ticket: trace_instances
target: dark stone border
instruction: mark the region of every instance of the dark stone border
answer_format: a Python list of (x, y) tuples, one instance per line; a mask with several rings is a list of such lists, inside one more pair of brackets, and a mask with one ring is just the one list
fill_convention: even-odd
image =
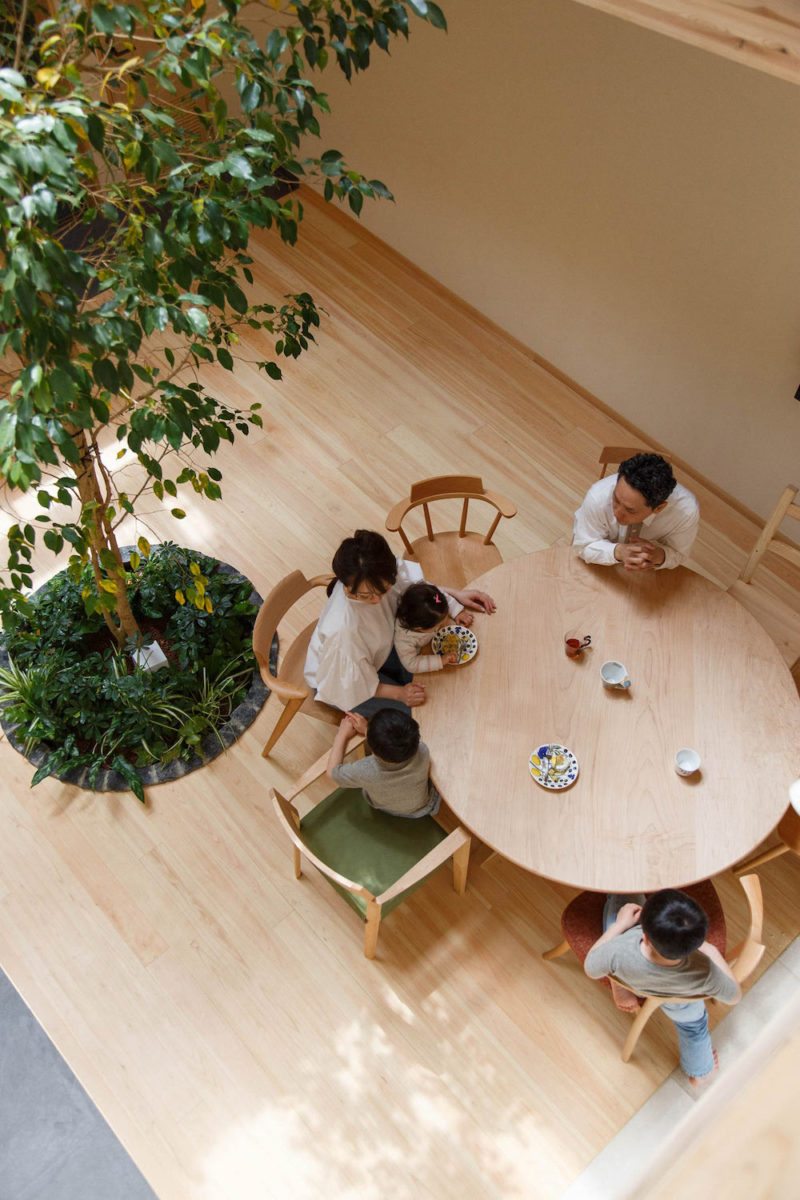
[[(270, 693), (256, 666), (247, 694), (242, 702), (219, 729), (219, 737), (211, 731), (201, 742), (202, 751), (187, 760), (177, 759), (163, 765), (156, 763), (136, 769), (144, 787), (180, 778), (204, 766), (229, 748), (254, 721)], [(99, 771), (92, 789), (88, 782), (88, 768), (78, 768), (54, 774), (53, 778), (94, 792), (113, 791), (130, 791), (130, 786), (119, 772), (113, 770)], [(41, 742), (28, 756), (24, 754), (23, 744), (16, 737), (17, 727), (0, 716), (0, 723), (10, 744), (36, 768), (44, 762), (52, 748)], [(222, 573), (230, 574), (250, 583), (236, 568), (220, 560), (214, 560)], [(278, 639), (275, 635), (270, 650), (270, 667), (273, 672), (277, 670)], [(254, 588), (250, 597), (251, 602), (260, 607), (264, 600)], [(4, 649), (0, 649), (0, 666), (7, 666), (10, 658)], [(119, 547), (126, 563), (133, 546)], [(36, 594), (48, 586), (49, 581), (31, 594)]]

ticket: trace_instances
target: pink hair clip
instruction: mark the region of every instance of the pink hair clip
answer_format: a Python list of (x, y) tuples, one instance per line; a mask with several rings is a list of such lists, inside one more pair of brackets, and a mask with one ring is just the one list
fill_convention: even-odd
[(439, 603), (441, 602), (441, 598), (438, 592), (439, 591), (435, 592), (434, 599), (435, 603)]

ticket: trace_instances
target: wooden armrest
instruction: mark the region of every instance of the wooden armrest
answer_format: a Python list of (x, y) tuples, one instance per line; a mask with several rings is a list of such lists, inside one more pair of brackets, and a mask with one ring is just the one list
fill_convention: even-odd
[(505, 497), (497, 493), (489, 491), (485, 491), (483, 498), (493, 504), (502, 515), (507, 518), (511, 518), (516, 515), (518, 510), (514, 504)]
[(749, 977), (760, 961), (765, 951), (765, 945), (754, 941), (747, 940), (733, 952), (727, 960), (734, 977), (740, 984)]
[(453, 853), (470, 840), (468, 834), (459, 827), (450, 834), (412, 867), (384, 892), (375, 898), (378, 904), (384, 904), (424, 879), (447, 860)]
[(324, 875), (339, 886), (351, 893), (361, 896), (368, 901), (373, 899), (373, 895), (363, 886), (341, 875), (317, 857), (309, 848), (305, 842), (300, 838), (282, 810), (281, 803), (288, 806), (288, 802), (274, 789), (271, 789), (271, 796), (276, 814), (293, 844), (299, 852)]
[(284, 682), (275, 677), (269, 670), (259, 664), (259, 668), (262, 679), (272, 692), (284, 701), (295, 700), (304, 700), (312, 694), (312, 689), (306, 685), (302, 687)]
[[(326, 750), (294, 783), (287, 797), (290, 802), (295, 798), (312, 783), (325, 774), (330, 750)], [(365, 742), (365, 736), (357, 735), (349, 744), (345, 757), (358, 748)]]
[(399, 529), (403, 519), (409, 510), (411, 506), (408, 499), (404, 499), (396, 504), (387, 516), (385, 524), (388, 531), (396, 533)]

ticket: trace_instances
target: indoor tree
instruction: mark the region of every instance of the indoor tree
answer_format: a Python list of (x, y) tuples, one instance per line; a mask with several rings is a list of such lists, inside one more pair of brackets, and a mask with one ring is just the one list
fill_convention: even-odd
[[(9, 488), (36, 492), (38, 515), (8, 530), (8, 572), (0, 581), (0, 613), (8, 629), (24, 610), (37, 537), (56, 555), (67, 546), (75, 579), (90, 562), (93, 581), (82, 589), (87, 612), (102, 613), (120, 647), (139, 639), (115, 531), (146, 491), (174, 499), (183, 483), (212, 500), (220, 496), (220, 471), (197, 461), (261, 422), (256, 407), (241, 412), (205, 385), (198, 370), (208, 361), (232, 372), (242, 327), (264, 333), (263, 371), (279, 380), (281, 356), (296, 357), (308, 347), (320, 315), (307, 292), (253, 305), (248, 241), (254, 228), (271, 229), (287, 243), (296, 241), (303, 208), (285, 183), (321, 171), (326, 199), (343, 199), (357, 215), (365, 198), (391, 197), (385, 185), (349, 168), (338, 149), (301, 157), (329, 106), (316, 81), (334, 63), (348, 78), (369, 65), (371, 53), (406, 35), (411, 13), (445, 29), (442, 10), (427, 0), (269, 0), (271, 29), (260, 42), (245, 22), (260, 6), (237, 0), (148, 0), (119, 4), (80, 0), (12, 0), (0, 24), (0, 472)], [(111, 444), (134, 455), (143, 469), (142, 485), (131, 493), (121, 490), (100, 452)], [(195, 573), (177, 599), (210, 609), (202, 575)]]

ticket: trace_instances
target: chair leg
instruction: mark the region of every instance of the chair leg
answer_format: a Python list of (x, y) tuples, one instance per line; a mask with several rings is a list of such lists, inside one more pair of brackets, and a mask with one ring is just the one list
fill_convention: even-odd
[(776, 846), (737, 865), (734, 869), (734, 874), (739, 876), (748, 872), (785, 853), (790, 849), (786, 844), (781, 842)]
[(296, 847), (293, 848), (294, 864), (294, 873), (296, 879), (300, 879), (302, 874), (301, 863), (301, 855), (300, 850)]
[(453, 854), (453, 886), (458, 895), (463, 896), (466, 889), (471, 843), (469, 836), (462, 845)]
[(302, 700), (292, 700), (287, 703), (282, 712), (274, 728), (270, 737), (262, 751), (262, 757), (268, 757), (271, 750), (288, 725), (299, 710), (302, 704)]
[(661, 1006), (662, 1001), (655, 997), (648, 997), (640, 1009), (634, 1020), (622, 1050), (622, 1061), (627, 1063), (631, 1056), (642, 1031), (653, 1012)]
[(370, 960), (375, 956), (381, 918), (381, 905), (370, 899), (367, 903), (367, 910), (364, 945), (364, 954)]
[(542, 954), (543, 959), (550, 960), (559, 957), (568, 952), (570, 948), (569, 944), (566, 940)]

